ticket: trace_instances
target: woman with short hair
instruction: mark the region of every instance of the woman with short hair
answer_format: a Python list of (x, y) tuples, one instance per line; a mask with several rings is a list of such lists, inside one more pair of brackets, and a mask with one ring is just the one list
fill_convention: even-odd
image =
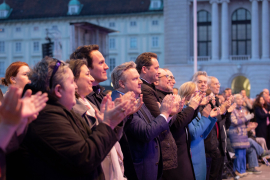
[(37, 180), (42, 179), (60, 179), (71, 180), (105, 179), (101, 166), (101, 163), (118, 139), (117, 134), (114, 129), (123, 119), (128, 108), (129, 101), (122, 103), (115, 107), (112, 101), (107, 96), (106, 108), (103, 122), (98, 125), (94, 131), (91, 130), (84, 120), (71, 110), (76, 103), (75, 94), (76, 83), (74, 81), (74, 75), (66, 63), (50, 57), (44, 57), (33, 69), (30, 74), (31, 84), (26, 86), (26, 89), (32, 89), (33, 92), (40, 91), (48, 93), (49, 100), (46, 106), (39, 114), (36, 120), (30, 124), (25, 138), (20, 148), (7, 162), (7, 176), (11, 179), (33, 179)]
[[(209, 104), (201, 111), (203, 112), (198, 112), (195, 117), (188, 125), (188, 131), (190, 136), (191, 142), (190, 147), (192, 155), (192, 162), (194, 169), (196, 179), (203, 180), (207, 179), (206, 178), (206, 160), (205, 153), (204, 140), (208, 135), (214, 126), (217, 120), (215, 117), (219, 114), (219, 110), (212, 110), (210, 104)], [(186, 100), (185, 107), (188, 105), (188, 102), (192, 96), (196, 93), (197, 89), (197, 87), (195, 83), (190, 81), (185, 83), (180, 86), (179, 91), (178, 91), (180, 96)], [(212, 95), (213, 99), (209, 101), (213, 101), (215, 99), (213, 95)], [(215, 104), (215, 101), (211, 103)]]
[[(90, 75), (90, 71), (85, 60), (75, 59), (77, 60), (72, 60), (68, 61), (70, 69), (71, 69), (74, 75), (74, 80), (77, 86), (76, 93), (75, 91), (76, 99), (76, 104), (73, 108), (74, 111), (86, 120), (86, 122), (93, 131), (97, 125), (103, 121), (97, 119), (95, 115), (95, 111), (99, 111), (95, 105), (93, 104), (85, 97), (93, 91), (92, 86), (93, 81), (94, 83), (94, 78)], [(115, 179), (119, 180), (124, 179), (123, 174), (124, 174), (123, 155), (119, 142), (116, 142), (114, 146), (106, 157), (101, 164), (106, 180)]]

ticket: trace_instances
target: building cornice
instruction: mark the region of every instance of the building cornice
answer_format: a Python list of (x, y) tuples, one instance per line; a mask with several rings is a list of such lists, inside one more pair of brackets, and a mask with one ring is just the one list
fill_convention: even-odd
[(85, 18), (83, 19), (92, 18), (111, 18), (121, 16), (121, 17), (126, 16), (124, 17), (135, 16), (153, 15), (163, 15), (163, 11), (152, 11), (150, 12), (145, 12), (135, 13), (121, 14), (117, 14), (99, 15), (88, 15), (84, 16), (80, 15), (74, 16), (70, 16), (52, 17), (41, 18), (17, 19), (2, 19), (0, 20), (0, 24), (7, 23), (30, 22), (36, 21), (37, 22), (41, 21), (62, 20), (76, 20), (80, 18)]

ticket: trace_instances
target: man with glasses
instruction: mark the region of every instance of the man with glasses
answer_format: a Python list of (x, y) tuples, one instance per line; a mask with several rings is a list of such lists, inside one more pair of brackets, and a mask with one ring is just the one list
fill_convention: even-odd
[[(175, 78), (170, 70), (166, 68), (163, 69), (168, 73), (166, 74), (168, 74), (171, 81), (170, 80), (170, 84), (173, 90), (175, 83), (176, 83)], [(175, 94), (178, 94), (178, 90), (177, 88), (177, 93)]]
[(159, 80), (154, 83), (156, 87), (157, 91), (158, 96), (160, 94), (172, 94), (172, 89), (173, 89), (171, 85), (171, 78), (165, 70), (161, 68), (159, 68), (158, 72), (159, 76)]

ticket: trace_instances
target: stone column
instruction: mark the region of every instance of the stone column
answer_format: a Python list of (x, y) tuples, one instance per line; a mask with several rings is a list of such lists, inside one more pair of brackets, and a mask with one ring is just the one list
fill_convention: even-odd
[(227, 0), (222, 0), (222, 16), (221, 18), (222, 24), (221, 28), (222, 36), (221, 44), (222, 48), (222, 59), (225, 60), (229, 59), (229, 29), (228, 25), (229, 21), (228, 12), (228, 3), (231, 1)]
[(265, 59), (269, 58), (269, 13), (268, 0), (262, 0), (262, 58)]
[(252, 59), (259, 59), (259, 27), (258, 4), (258, 0), (250, 0), (252, 3), (252, 10), (251, 14), (252, 14), (251, 22), (252, 27), (251, 31), (252, 35), (251, 37), (252, 49)]
[(218, 13), (218, 1), (216, 0), (210, 0), (210, 2), (212, 5), (212, 60), (218, 60), (219, 58), (219, 30)]

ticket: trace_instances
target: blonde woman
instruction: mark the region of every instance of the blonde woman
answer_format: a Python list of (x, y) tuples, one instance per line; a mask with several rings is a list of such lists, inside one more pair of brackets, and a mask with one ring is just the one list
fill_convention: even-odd
[[(195, 114), (195, 118), (189, 123), (188, 128), (189, 135), (191, 139), (191, 144), (190, 146), (192, 154), (192, 162), (194, 169), (196, 179), (205, 180), (206, 178), (206, 160), (205, 153), (204, 140), (208, 135), (214, 126), (216, 122), (216, 118), (215, 117), (219, 114), (219, 110), (215, 109), (211, 110), (211, 105), (207, 104), (202, 111)], [(187, 82), (180, 86), (179, 90), (179, 94), (181, 97), (186, 99), (186, 105), (184, 106), (187, 106), (190, 99), (193, 95), (197, 93), (197, 87), (195, 83), (191, 82)], [(213, 94), (209, 96), (212, 98), (212, 102), (215, 99), (213, 95)], [(214, 101), (213, 104), (215, 104)]]

